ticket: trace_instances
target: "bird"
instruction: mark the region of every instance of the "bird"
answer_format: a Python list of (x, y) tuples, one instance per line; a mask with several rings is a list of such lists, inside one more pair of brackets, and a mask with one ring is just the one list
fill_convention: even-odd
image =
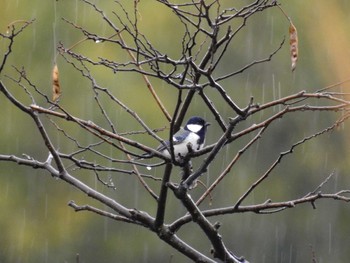
[[(205, 121), (203, 118), (196, 116), (192, 116), (188, 121), (184, 127), (174, 134), (172, 140), (174, 151), (174, 156), (177, 161), (182, 159), (188, 154), (189, 150), (188, 144), (190, 144), (190, 148), (195, 151), (202, 149), (204, 145), (207, 128), (211, 123)], [(157, 150), (166, 156), (170, 158), (171, 157), (170, 150), (170, 141), (166, 141), (158, 147)]]

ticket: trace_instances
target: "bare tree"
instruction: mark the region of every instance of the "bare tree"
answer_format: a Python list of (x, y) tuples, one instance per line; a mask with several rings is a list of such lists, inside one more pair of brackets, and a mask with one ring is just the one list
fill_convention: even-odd
[[(37, 87), (23, 69), (15, 67), (17, 77), (1, 76), (16, 84), (26, 95), (26, 99), (15, 96), (1, 79), (0, 89), (6, 99), (28, 116), (36, 126), (48, 151), (48, 156), (45, 161), (26, 154), (22, 156), (0, 154), (0, 161), (47, 171), (50, 175), (67, 183), (109, 208), (105, 210), (89, 205), (80, 205), (72, 201), (68, 204), (76, 211), (89, 211), (122, 223), (130, 223), (146, 228), (182, 254), (196, 262), (213, 262), (217, 259), (224, 262), (248, 262), (245, 257), (235, 256), (235, 248), (227, 247), (220, 232), (220, 223), (211, 221), (212, 217), (252, 212), (259, 214), (280, 212), (304, 203), (313, 203), (319, 199), (334, 199), (348, 202), (350, 190), (341, 190), (331, 193), (322, 193), (322, 186), (332, 177), (333, 172), (315, 189), (298, 198), (280, 202), (269, 200), (251, 205), (243, 205), (244, 201), (268, 178), (284, 158), (306, 142), (332, 131), (348, 119), (349, 102), (342, 92), (335, 90), (336, 85), (314, 92), (303, 91), (259, 104), (252, 98), (241, 108), (235, 98), (230, 97), (230, 86), (225, 82), (261, 63), (268, 63), (286, 42), (282, 35), (280, 44), (272, 49), (266, 57), (252, 61), (235, 70), (229, 69), (222, 75), (218, 69), (223, 59), (228, 55), (234, 39), (245, 27), (248, 21), (256, 14), (280, 6), (276, 0), (256, 0), (242, 6), (232, 7), (220, 0), (204, 1), (173, 1), (163, 0), (151, 1), (168, 9), (178, 21), (178, 26), (183, 33), (179, 43), (180, 54), (176, 57), (171, 55), (169, 50), (161, 51), (141, 29), (142, 1), (133, 0), (126, 4), (121, 1), (115, 1), (115, 10), (109, 14), (88, 0), (81, 1), (93, 10), (113, 34), (107, 36), (91, 31), (84, 26), (65, 19), (68, 26), (82, 33), (85, 37), (83, 43), (105, 43), (125, 52), (127, 59), (118, 61), (114, 58), (102, 57), (95, 58), (77, 52), (75, 48), (59, 43), (58, 51), (66, 66), (70, 66), (91, 84), (84, 88), (91, 91), (93, 102), (101, 113), (98, 122), (74, 114), (62, 101), (70, 93), (59, 86), (58, 68), (54, 69), (54, 100), (44, 87)], [(277, 121), (287, 115), (300, 112), (334, 113), (333, 124), (317, 131), (290, 145), (231, 206), (201, 209), (200, 205), (229, 174), (249, 148), (258, 143), (272, 124), (279, 125)], [(164, 127), (151, 128), (152, 124), (139, 112), (135, 111), (121, 100), (113, 88), (100, 85), (95, 75), (95, 68), (120, 74), (135, 74), (142, 77), (159, 110), (164, 117)], [(221, 130), (221, 136), (213, 143), (197, 151), (188, 146), (190, 153), (179, 160), (174, 154), (172, 139), (175, 132), (179, 130), (195, 98), (202, 100), (216, 122), (211, 125)], [(113, 177), (125, 174), (139, 181), (145, 190), (143, 194), (153, 199), (154, 214), (133, 207), (100, 191), (77, 177), (77, 173), (92, 173), (104, 187), (114, 189)], [(197, 201), (191, 195), (191, 188), (217, 159), (218, 154), (231, 145), (240, 141), (245, 142), (225, 168), (216, 172), (210, 184)], [(212, 245), (205, 251), (199, 251), (176, 235), (186, 224), (197, 224)], [(1, 57), (0, 73), (2, 73), (13, 50), (13, 45), (17, 38), (33, 21), (10, 25), (7, 33), (1, 33), (2, 41), (7, 42), (7, 50)], [(187, 213), (167, 223), (165, 217), (169, 208), (166, 203), (169, 195), (176, 196), (179, 206), (185, 207)], [(164, 145), (164, 139), (157, 133), (164, 130), (168, 131), (170, 157), (143, 143), (150, 139)], [(166, 105), (153, 85), (158, 80), (176, 95), (172, 105)], [(111, 106), (126, 113), (125, 123), (113, 123)], [(52, 142), (58, 135), (70, 146), (62, 150)], [(218, 103), (224, 104), (230, 113), (229, 119), (219, 110)], [(184, 179), (179, 183), (174, 171), (176, 167), (181, 169)], [(253, 124), (248, 120), (258, 115), (265, 116), (263, 120)], [(66, 127), (72, 124), (80, 133), (72, 135)], [(162, 177), (158, 178), (152, 174), (155, 169), (162, 169)], [(110, 155), (110, 147), (123, 158), (115, 158)], [(94, 136), (94, 141), (86, 143), (84, 139), (88, 134)], [(36, 101), (44, 99), (49, 106), (41, 105)], [(118, 85), (118, 89), (131, 89), (132, 87)], [(137, 129), (130, 128), (129, 123), (136, 123)], [(191, 160), (196, 160), (198, 165), (192, 167)], [(219, 96), (219, 103), (210, 96)], [(105, 180), (107, 174), (114, 176)], [(28, 97), (32, 103), (26, 103)], [(145, 159), (146, 154), (152, 158)]]

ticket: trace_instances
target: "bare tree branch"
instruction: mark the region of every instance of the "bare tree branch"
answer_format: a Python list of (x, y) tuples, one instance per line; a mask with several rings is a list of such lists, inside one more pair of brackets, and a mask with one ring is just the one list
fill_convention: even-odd
[[(287, 197), (282, 201), (265, 200), (248, 205), (242, 205), (265, 180), (272, 176), (288, 155), (295, 154), (294, 150), (319, 137), (333, 131), (348, 120), (350, 116), (349, 94), (338, 87), (347, 80), (319, 89), (315, 92), (303, 91), (272, 99), (259, 105), (260, 98), (253, 97), (243, 100), (233, 96), (227, 81), (259, 64), (270, 62), (284, 45), (284, 38), (276, 48), (259, 58), (236, 64), (236, 69), (219, 70), (234, 45), (238, 34), (244, 33), (252, 17), (280, 4), (274, 0), (256, 0), (243, 3), (228, 4), (217, 0), (206, 1), (192, 0), (183, 2), (164, 0), (153, 1), (154, 6), (168, 11), (176, 20), (180, 35), (177, 46), (170, 46), (181, 52), (175, 56), (165, 48), (161, 49), (142, 27), (143, 3), (137, 0), (131, 2), (115, 1), (115, 10), (108, 12), (89, 0), (80, 0), (81, 4), (89, 7), (107, 30), (95, 33), (85, 25), (80, 25), (63, 17), (65, 27), (83, 35), (83, 39), (74, 44), (59, 42), (58, 51), (64, 65), (78, 73), (79, 77), (87, 81), (82, 90), (89, 91), (96, 116), (83, 117), (71, 110), (69, 103), (51, 100), (44, 87), (37, 86), (23, 67), (13, 66), (14, 76), (4, 75), (5, 79), (21, 91), (19, 96), (0, 79), (0, 91), (8, 102), (32, 121), (39, 134), (36, 139), (44, 145), (48, 155), (45, 161), (26, 153), (25, 148), (21, 157), (16, 154), (0, 153), (0, 161), (42, 170), (79, 190), (105, 208), (88, 204), (78, 205), (72, 200), (67, 205), (76, 211), (87, 211), (119, 222), (141, 226), (194, 262), (249, 262), (231, 251), (219, 230), (220, 224), (210, 222), (211, 217), (242, 213), (272, 214), (309, 202), (314, 209), (316, 200), (329, 199), (350, 203), (350, 190), (345, 188), (326, 193), (323, 188), (334, 176), (334, 171), (313, 190), (297, 198)], [(332, 124), (320, 125), (308, 132), (308, 136), (302, 135), (293, 143), (285, 143), (286, 151), (279, 152), (278, 156), (240, 196), (226, 207), (218, 202), (216, 208), (203, 210), (198, 207), (207, 196), (212, 194), (218, 185), (224, 187), (223, 179), (231, 175), (245, 154), (265, 136), (269, 136), (265, 131), (281, 125), (279, 120), (284, 117), (306, 112), (332, 116)], [(166, 121), (163, 125), (154, 126), (141, 110), (131, 108), (133, 101), (121, 97), (109, 87), (102, 85), (95, 73), (95, 68), (114, 73), (138, 75), (146, 85), (159, 116), (164, 116)], [(217, 122), (212, 126), (216, 133), (211, 145), (196, 149), (190, 142), (183, 146), (187, 153), (179, 159), (174, 152), (178, 142), (174, 140), (186, 116), (190, 114), (197, 98), (205, 105), (200, 109), (194, 109), (200, 114), (209, 112), (209, 118)], [(115, 192), (122, 191), (120, 183), (114, 184), (116, 176), (122, 175), (141, 184), (140, 198), (148, 198), (152, 200), (144, 210), (107, 193), (97, 190), (79, 177), (80, 173), (93, 176), (98, 184)], [(18, 36), (35, 20), (11, 23), (6, 34), (0, 33), (1, 39), (5, 40), (4, 51), (0, 59), (0, 73), (4, 72)], [(213, 248), (201, 251), (176, 233), (189, 223), (199, 226), (192, 231), (202, 233)], [(101, 55), (77, 48), (91, 42), (111, 45), (126, 56), (116, 58), (107, 54)], [(208, 180), (209, 185), (196, 202), (191, 195), (194, 187), (211, 166), (216, 167), (218, 163), (222, 164)], [(172, 104), (166, 105), (164, 100), (154, 83), (161, 83), (175, 94)], [(175, 195), (174, 206), (185, 210), (184, 215), (171, 218), (173, 207), (169, 207), (169, 198)], [(116, 108), (121, 111), (126, 121), (121, 124), (113, 119)], [(169, 153), (147, 145), (149, 140), (166, 146)], [(230, 155), (224, 163), (218, 157), (230, 147)], [(61, 150), (55, 142), (58, 137), (68, 145)], [(73, 131), (66, 128), (66, 123), (78, 129)], [(129, 128), (129, 121), (136, 124), (136, 128)], [(197, 138), (193, 131), (186, 130), (192, 137)], [(118, 86), (123, 92), (130, 87)], [(162, 170), (162, 175), (158, 177), (156, 169)], [(182, 174), (182, 179), (176, 179), (176, 173)], [(166, 137), (157, 132), (166, 130)], [(234, 143), (241, 143), (239, 147), (231, 147)], [(62, 92), (62, 99), (69, 94)], [(148, 111), (146, 101), (143, 108)], [(86, 143), (86, 136), (92, 139)], [(195, 189), (196, 194), (203, 189)], [(41, 105), (40, 100), (48, 105)]]

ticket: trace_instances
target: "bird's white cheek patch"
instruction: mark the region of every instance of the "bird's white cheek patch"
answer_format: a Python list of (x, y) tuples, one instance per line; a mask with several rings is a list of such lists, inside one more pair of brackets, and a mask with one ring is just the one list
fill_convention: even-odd
[(190, 124), (186, 126), (188, 127), (187, 128), (192, 132), (196, 133), (200, 130), (201, 130), (203, 126), (198, 124)]

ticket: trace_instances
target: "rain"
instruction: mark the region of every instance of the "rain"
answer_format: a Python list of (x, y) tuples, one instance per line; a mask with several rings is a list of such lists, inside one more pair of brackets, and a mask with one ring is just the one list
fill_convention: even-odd
[[(298, 204), (298, 200), (317, 193), (334, 194), (350, 188), (347, 107), (337, 111), (315, 109), (320, 106), (329, 107), (348, 100), (348, 49), (350, 38), (347, 28), (350, 4), (339, 0), (329, 3), (296, 1), (281, 4), (299, 31), (299, 57), (296, 68), (292, 73), (288, 33), (289, 22), (281, 11), (274, 7), (250, 17), (235, 36), (218, 64), (212, 61), (213, 76), (229, 98), (242, 110), (252, 101), (251, 109), (258, 111), (237, 123), (232, 132), (231, 141), (227, 141), (200, 177), (197, 186), (187, 192), (196, 203), (221, 174), (223, 178), (198, 206), (201, 211), (232, 207), (261, 179), (256, 188), (245, 197), (240, 207), (292, 201), (296, 206), (287, 206), (277, 212), (279, 207), (259, 211), (239, 212), (206, 217), (217, 229), (229, 250), (251, 262), (345, 262), (350, 256), (349, 202), (327, 198)], [(152, 88), (171, 116), (179, 109), (176, 103), (185, 101), (189, 86), (199, 72), (203, 73), (198, 83), (205, 87), (197, 89), (181, 125), (191, 116), (201, 116), (211, 123), (206, 134), (205, 153), (192, 158), (194, 172), (201, 168), (224, 132), (215, 113), (216, 109), (227, 128), (238, 114), (205, 76), (207, 68), (187, 71), (180, 62), (172, 72), (173, 64), (180, 61), (184, 43), (195, 30), (184, 26), (186, 20), (176, 17), (176, 11), (184, 10), (183, 1), (174, 1), (173, 11), (159, 1), (138, 1), (138, 10), (133, 10), (134, 1), (55, 1), (35, 2), (2, 0), (0, 32), (5, 37), (8, 25), (14, 21), (32, 21), (15, 39), (12, 51), (0, 76), (0, 80), (19, 102), (28, 107), (33, 104), (29, 93), (34, 97), (38, 115), (54, 147), (61, 156), (64, 172), (131, 211), (155, 218), (160, 209), (157, 205), (167, 160), (157, 156), (144, 160), (141, 154), (152, 153), (163, 140), (169, 140), (170, 122), (157, 103)], [(0, 262), (192, 262), (189, 258), (162, 240), (156, 232), (141, 221), (133, 225), (123, 213), (99, 201), (90, 192), (79, 189), (57, 172), (60, 168), (36, 124), (30, 116), (10, 102), (1, 91), (0, 167), (1, 245)], [(170, 187), (181, 187), (184, 165), (174, 162), (169, 180), (163, 226), (169, 226), (189, 213)], [(211, 253), (211, 243), (195, 222), (189, 222), (176, 229), (176, 236), (204, 255), (218, 262)], [(134, 58), (124, 49), (117, 46), (124, 41), (130, 47), (146, 39), (140, 51), (158, 49), (157, 58), (172, 61), (167, 64), (148, 64), (143, 62), (142, 53), (131, 48)], [(335, 95), (340, 101), (328, 101), (326, 96), (288, 100), (263, 110), (259, 107), (302, 91), (312, 94), (326, 88), (326, 94)], [(52, 64), (57, 62), (62, 93), (52, 106), (48, 101), (52, 98)], [(199, 63), (210, 42), (202, 31), (194, 42), (200, 46), (192, 50), (193, 63)], [(157, 69), (174, 77), (165, 82), (153, 74), (139, 74)], [(238, 1), (221, 1), (218, 10), (236, 5), (237, 10), (243, 4)], [(2, 37), (0, 41), (0, 63), (7, 49), (9, 40)], [(267, 119), (293, 107), (305, 107), (283, 114), (270, 124)], [(243, 17), (229, 24), (235, 31), (242, 22)], [(329, 26), (321, 15), (334, 18), (334, 26)], [(229, 28), (223, 26), (218, 34), (223, 37)], [(207, 96), (214, 108), (201, 97), (201, 91)], [(233, 13), (235, 9), (228, 9), (220, 19)], [(36, 159), (37, 165), (31, 167), (25, 163)], [(113, 21), (113, 27), (103, 19), (103, 15)], [(19, 22), (13, 27), (17, 30), (26, 24)], [(331, 40), (335, 30), (340, 41)], [(240, 72), (229, 78), (222, 77), (233, 72)], [(182, 79), (184, 89), (176, 88)], [(136, 35), (127, 35), (137, 27)], [(135, 147), (130, 141), (139, 143), (142, 147)], [(152, 84), (151, 88), (145, 82), (145, 77)], [(240, 70), (254, 61), (253, 66)], [(13, 162), (9, 156), (19, 157)], [(67, 205), (72, 201), (77, 206)]]

